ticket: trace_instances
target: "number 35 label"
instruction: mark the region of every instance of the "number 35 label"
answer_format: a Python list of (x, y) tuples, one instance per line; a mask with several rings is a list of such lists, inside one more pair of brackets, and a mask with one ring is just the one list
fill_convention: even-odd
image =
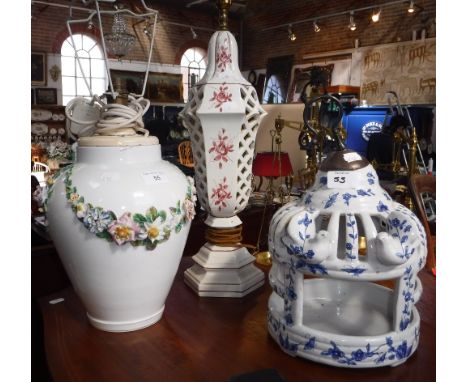
[(168, 183), (168, 179), (166, 175), (162, 172), (158, 171), (146, 171), (142, 173), (143, 181), (144, 179), (145, 184), (149, 185), (154, 184)]
[(329, 171), (327, 175), (327, 188), (352, 188), (356, 186), (356, 181), (357, 181), (356, 177), (353, 172), (347, 171)]

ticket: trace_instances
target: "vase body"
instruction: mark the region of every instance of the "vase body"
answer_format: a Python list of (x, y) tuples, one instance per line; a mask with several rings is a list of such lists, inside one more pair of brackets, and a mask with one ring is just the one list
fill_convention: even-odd
[[(191, 141), (195, 165), (195, 183), (200, 204), (208, 214), (205, 224), (215, 229), (225, 229), (238, 227), (243, 223), (237, 216), (247, 205), (251, 191), (252, 166), (256, 136), (261, 120), (267, 114), (261, 107), (254, 87), (241, 75), (238, 65), (237, 43), (233, 35), (228, 31), (216, 31), (210, 39), (208, 51), (208, 65), (204, 76), (195, 86), (190, 89), (188, 102), (180, 114), (191, 135)], [(185, 274), (187, 283), (201, 296), (240, 297), (263, 284), (263, 273), (253, 266), (254, 259), (247, 250), (238, 243), (229, 247), (207, 242), (193, 258), (196, 264)]]
[[(164, 305), (179, 264), (189, 231), (192, 209), (190, 203), (191, 184), (183, 173), (175, 166), (161, 159), (161, 150), (157, 139), (141, 138), (142, 144), (126, 146), (125, 138), (115, 138), (112, 146), (97, 147), (92, 144), (78, 147), (76, 163), (60, 172), (51, 190), (47, 203), (47, 213), (50, 233), (63, 264), (76, 292), (85, 306), (91, 323), (97, 328), (108, 331), (127, 331), (139, 329), (157, 322), (162, 316)], [(95, 218), (97, 214), (102, 217), (101, 221)], [(103, 208), (97, 212), (91, 208)]]

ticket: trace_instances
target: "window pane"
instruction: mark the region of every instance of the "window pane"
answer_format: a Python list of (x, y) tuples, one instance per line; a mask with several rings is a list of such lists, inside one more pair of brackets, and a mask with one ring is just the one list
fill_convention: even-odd
[(63, 95), (62, 100), (62, 104), (65, 106), (74, 98), (76, 97), (74, 96)]
[(89, 58), (89, 53), (87, 51), (83, 50), (78, 50), (77, 53), (78, 57), (83, 58)]
[(180, 65), (183, 66), (187, 66), (189, 65), (189, 61), (185, 54), (182, 56), (181, 63)]
[(199, 62), (203, 59), (204, 55), (197, 49), (196, 51), (194, 48), (194, 55), (195, 59), (193, 59), (197, 62)]
[(96, 43), (89, 52), (91, 58), (100, 59), (104, 58), (103, 57), (103, 54), (101, 49), (99, 45)]
[(88, 51), (90, 51), (96, 44), (95, 40), (86, 35), (83, 35), (83, 50)]
[(92, 78), (91, 80), (93, 93), (98, 95), (102, 95), (105, 92), (106, 88), (106, 80), (102, 78)]
[(90, 93), (83, 78), (78, 78), (76, 79), (77, 83), (77, 95), (80, 96), (89, 96), (90, 94)]
[[(90, 77), (91, 74), (90, 69), (90, 60), (81, 58), (80, 60), (81, 66), (81, 70), (80, 68), (77, 61), (76, 73), (76, 76), (79, 77)], [(81, 71), (82, 68), (83, 72)]]
[(106, 77), (106, 73), (104, 60), (100, 59), (91, 59), (91, 76), (94, 77), (104, 78)]
[(67, 77), (63, 76), (62, 79), (62, 93), (68, 95), (72, 95), (76, 94), (75, 91), (75, 78), (73, 77)]
[(68, 56), (73, 57), (75, 54), (74, 50), (70, 43), (68, 38), (62, 45), (61, 51), (61, 55), (64, 56)]
[(62, 57), (61, 60), (61, 67), (62, 75), (67, 76), (74, 76), (75, 74), (75, 59), (72, 57)]
[[(81, 35), (76, 34), (72, 36), (73, 37), (73, 41), (75, 45), (75, 48), (78, 50), (82, 49), (82, 42)], [(67, 40), (71, 46), (72, 43), (71, 38), (70, 36)]]

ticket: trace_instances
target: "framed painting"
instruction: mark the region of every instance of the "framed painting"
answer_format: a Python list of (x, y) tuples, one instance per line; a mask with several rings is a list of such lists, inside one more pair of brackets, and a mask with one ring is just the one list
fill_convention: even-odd
[(31, 55), (31, 84), (34, 86), (45, 86), (47, 83), (47, 77), (46, 73), (47, 65), (47, 57), (46, 53), (36, 53), (32, 52)]
[(37, 105), (57, 105), (57, 89), (55, 88), (36, 88), (35, 91), (35, 100)]
[(184, 103), (183, 98), (183, 85), (182, 74), (149, 72), (145, 95), (151, 102), (172, 103)]
[[(153, 103), (183, 103), (183, 91), (182, 74), (163, 73), (155, 72), (149, 72), (144, 97), (148, 99)], [(110, 70), (112, 82), (115, 90), (120, 92), (140, 94), (142, 92), (145, 76), (145, 72), (138, 72), (118, 70)]]

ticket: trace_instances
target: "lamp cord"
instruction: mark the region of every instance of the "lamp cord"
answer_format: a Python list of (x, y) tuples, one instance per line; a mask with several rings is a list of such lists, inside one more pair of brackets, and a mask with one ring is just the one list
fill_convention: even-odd
[[(150, 104), (149, 100), (142, 97), (137, 98), (131, 95), (128, 95), (129, 106), (114, 103), (106, 104), (95, 94), (90, 102), (82, 97), (77, 97), (71, 100), (65, 108), (65, 113), (68, 119), (79, 126), (79, 130), (76, 135), (68, 128), (70, 136), (75, 140), (81, 136), (90, 135), (99, 135), (122, 136), (137, 135), (135, 134), (140, 133), (147, 137), (150, 132), (144, 128), (143, 116), (149, 108)], [(95, 121), (80, 119), (73, 115), (75, 107), (84, 103), (95, 108), (99, 111), (99, 119)]]

